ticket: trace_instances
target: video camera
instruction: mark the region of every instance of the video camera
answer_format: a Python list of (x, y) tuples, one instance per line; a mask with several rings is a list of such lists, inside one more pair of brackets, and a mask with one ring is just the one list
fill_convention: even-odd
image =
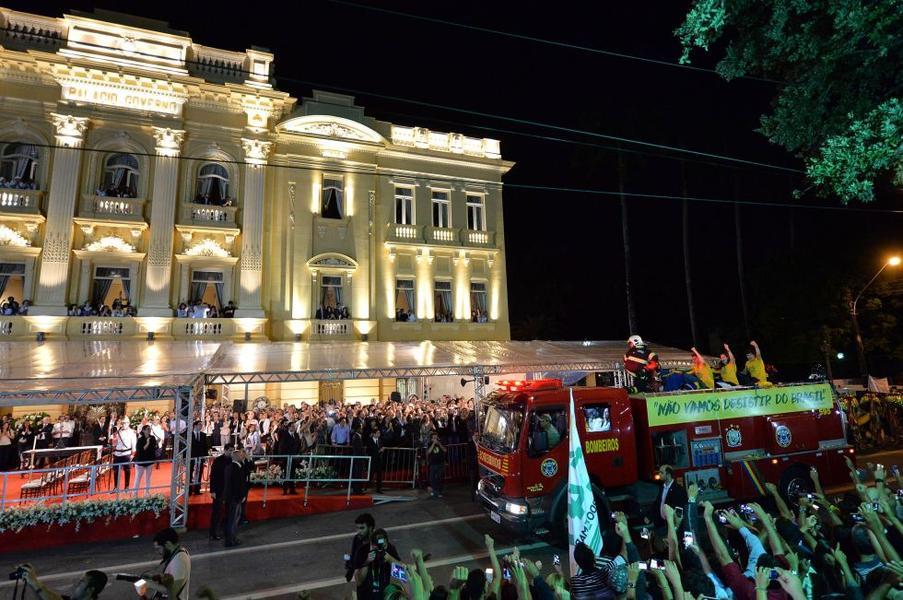
[(20, 566), (16, 570), (9, 574), (9, 580), (19, 580), (24, 577), (26, 572), (25, 568)]
[(123, 573), (118, 573), (113, 576), (117, 580), (130, 582), (134, 584), (136, 593), (140, 596), (142, 596), (148, 600), (168, 600), (169, 597), (167, 593), (154, 590), (148, 590), (146, 581), (143, 576)]

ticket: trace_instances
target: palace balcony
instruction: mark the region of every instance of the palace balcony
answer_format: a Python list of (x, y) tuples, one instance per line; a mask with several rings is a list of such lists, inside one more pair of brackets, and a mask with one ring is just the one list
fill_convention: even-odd
[(85, 219), (98, 219), (108, 221), (135, 222), (145, 223), (144, 210), (145, 200), (136, 198), (124, 198), (90, 195), (83, 195), (79, 206), (78, 217)]
[(33, 216), (41, 214), (41, 203), (43, 196), (43, 191), (39, 190), (24, 190), (18, 189), (0, 188), (0, 213), (9, 213), (17, 215)]
[(192, 226), (235, 228), (237, 227), (236, 221), (238, 206), (226, 206), (210, 205), (191, 203), (182, 203), (180, 211), (179, 223), (183, 225)]

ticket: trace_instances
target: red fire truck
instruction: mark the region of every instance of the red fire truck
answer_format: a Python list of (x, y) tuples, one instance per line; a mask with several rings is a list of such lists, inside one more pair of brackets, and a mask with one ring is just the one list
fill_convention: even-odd
[[(631, 497), (641, 503), (654, 501), (658, 467), (669, 463), (685, 486), (696, 482), (702, 498), (716, 502), (750, 498), (763, 493), (765, 481), (775, 483), (787, 498), (811, 490), (810, 468), (816, 468), (825, 487), (849, 481), (843, 455), (854, 453), (845, 436), (845, 423), (832, 389), (826, 382), (765, 387), (633, 395), (621, 388), (573, 388), (577, 425), (588, 470), (598, 502), (604, 493), (608, 500)], [(501, 381), (497, 392), (491, 397), (477, 451), (482, 475), (478, 489), (480, 500), (494, 521), (525, 533), (536, 533), (565, 522), (567, 508), (569, 391), (559, 380)]]

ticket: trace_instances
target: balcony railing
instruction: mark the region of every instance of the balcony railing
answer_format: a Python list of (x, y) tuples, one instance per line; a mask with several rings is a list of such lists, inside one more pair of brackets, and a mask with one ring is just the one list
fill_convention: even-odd
[(458, 230), (453, 228), (427, 227), (426, 236), (426, 240), (428, 243), (449, 244), (455, 244), (459, 238)]
[(239, 207), (233, 206), (221, 206), (190, 203), (183, 203), (181, 211), (181, 223), (186, 224), (232, 227), (236, 227), (236, 213)]
[(118, 339), (132, 337), (137, 335), (137, 323), (132, 317), (68, 317), (66, 325), (66, 334), (70, 339), (87, 338), (114, 338)]
[(172, 335), (177, 339), (228, 339), (234, 336), (235, 330), (235, 321), (229, 318), (219, 319), (205, 319), (181, 318), (175, 319), (172, 323)]
[(132, 221), (144, 221), (143, 207), (145, 203), (143, 199), (109, 197), (105, 196), (91, 196), (83, 196), (79, 216), (87, 218), (97, 218)]
[(14, 326), (16, 321), (10, 319), (6, 319), (0, 318), (0, 338), (12, 336), (14, 333)]
[(354, 320), (314, 320), (312, 328), (312, 339), (329, 340), (351, 340), (355, 339), (354, 324)]
[(28, 190), (0, 188), (0, 212), (8, 212), (32, 214), (38, 214), (40, 211), (40, 206), (43, 192), (39, 190)]
[(389, 237), (394, 240), (399, 241), (414, 242), (418, 242), (422, 241), (421, 228), (415, 225), (397, 224), (389, 224)]
[(461, 242), (466, 245), (471, 246), (493, 246), (495, 242), (495, 232), (463, 229), (461, 233)]

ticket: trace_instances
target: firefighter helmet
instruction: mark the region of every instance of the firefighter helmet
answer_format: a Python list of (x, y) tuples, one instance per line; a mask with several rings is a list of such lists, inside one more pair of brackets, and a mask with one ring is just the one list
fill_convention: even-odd
[(639, 335), (631, 335), (627, 340), (629, 345), (637, 347), (642, 347), (646, 345)]

